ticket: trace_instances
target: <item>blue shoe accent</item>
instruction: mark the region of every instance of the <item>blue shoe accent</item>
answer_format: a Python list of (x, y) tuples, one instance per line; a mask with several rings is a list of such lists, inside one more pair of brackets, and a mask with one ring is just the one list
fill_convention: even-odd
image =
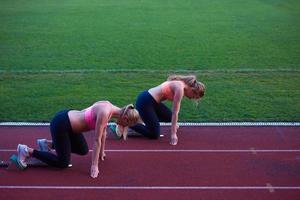
[(108, 126), (110, 127), (109, 128), (113, 133), (115, 137), (115, 138), (120, 140), (122, 137), (123, 136), (118, 136), (117, 131), (117, 126), (112, 124)]
[(39, 147), (39, 149), (40, 151), (49, 152), (51, 151), (49, 147), (48, 147), (46, 143), (46, 139), (39, 139), (38, 138), (37, 143)]
[(18, 169), (23, 170), (27, 167), (25, 167), (19, 162), (19, 161), (16, 155), (14, 153), (10, 158), (11, 162), (15, 164)]

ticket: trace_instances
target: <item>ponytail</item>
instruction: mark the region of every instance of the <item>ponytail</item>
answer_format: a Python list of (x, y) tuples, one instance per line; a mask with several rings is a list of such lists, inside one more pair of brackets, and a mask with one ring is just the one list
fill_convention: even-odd
[(122, 108), (122, 112), (121, 116), (122, 118), (125, 114), (126, 116), (126, 112), (127, 113), (129, 109), (134, 109), (134, 105), (132, 104), (128, 104), (128, 105)]
[(205, 89), (205, 85), (197, 80), (196, 76), (194, 75), (170, 75), (167, 80), (170, 81), (180, 81), (184, 82), (187, 86), (191, 87), (193, 91), (197, 94), (200, 99), (203, 95), (204, 97)]
[(128, 128), (129, 127), (135, 125), (140, 119), (140, 117), (138, 111), (135, 109), (133, 104), (128, 104), (128, 105), (123, 107), (122, 110), (121, 118), (125, 116), (127, 117), (128, 125), (128, 127), (126, 127), (123, 127), (124, 130), (122, 131), (123, 139), (126, 140), (128, 131), (127, 130)]
[(169, 76), (167, 80), (170, 81), (176, 80), (181, 81), (182, 81), (187, 85), (191, 87), (193, 87), (197, 82), (196, 76), (194, 75), (189, 75), (185, 76), (181, 75), (173, 75)]

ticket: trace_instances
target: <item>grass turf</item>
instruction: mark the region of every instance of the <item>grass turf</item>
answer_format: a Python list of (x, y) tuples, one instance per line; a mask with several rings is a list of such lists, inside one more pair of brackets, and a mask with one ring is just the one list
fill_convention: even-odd
[[(61, 109), (67, 108), (78, 109), (82, 109), (88, 106), (95, 101), (108, 99), (113, 103), (119, 106), (134, 102), (138, 93), (155, 85), (166, 79), (168, 74), (152, 72), (113, 73), (107, 72), (96, 73), (91, 73), (0, 73), (0, 91), (1, 95), (0, 102), (1, 107), (0, 118), (1, 121), (49, 121), (54, 114)], [(196, 107), (191, 100), (185, 99), (182, 104), (179, 121), (300, 121), (300, 94), (299, 85), (300, 73), (284, 72), (247, 73), (206, 72), (197, 75), (207, 85), (207, 92), (204, 98), (200, 102)]]
[(123, 69), (209, 69), (248, 68), (253, 69), (269, 68), (276, 69), (299, 68), (300, 58), (300, 42), (299, 38), (300, 28), (297, 24), (300, 20), (300, 2), (296, 0), (255, 0), (251, 1), (229, 0), (186, 0), (112, 0), (108, 1), (98, 0), (42, 0), (26, 1), (22, 0), (6, 1), (1, 1), (0, 14), (1, 27), (0, 32), (0, 70), (11, 70), (72, 69)]
[[(296, 121), (300, 119), (299, 90), (300, 42), (299, 38), (300, 2), (296, 0), (255, 0), (251, 1), (229, 0), (183, 0), (112, 0), (108, 1), (98, 0), (62, 0), (27, 1), (21, 0), (2, 0), (0, 10), (0, 106), (0, 121), (16, 120), (37, 121), (48, 121), (56, 111), (64, 107), (80, 109), (99, 99), (108, 99), (120, 106), (134, 101), (139, 92), (163, 81), (170, 70), (195, 70), (207, 86), (207, 94), (198, 108), (191, 106), (190, 101), (184, 100), (180, 120), (199, 121)], [(103, 70), (117, 70), (116, 73), (101, 71)], [(120, 69), (127, 72), (120, 73)]]

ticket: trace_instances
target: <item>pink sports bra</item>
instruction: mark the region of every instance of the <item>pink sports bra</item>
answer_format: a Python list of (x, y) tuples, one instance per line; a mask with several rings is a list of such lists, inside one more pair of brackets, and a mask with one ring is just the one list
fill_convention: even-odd
[(167, 82), (162, 83), (161, 86), (162, 92), (164, 97), (169, 100), (172, 101), (173, 101), (174, 95), (172, 90), (171, 90), (169, 82), (165, 81)]
[[(85, 121), (88, 126), (90, 130), (94, 130), (96, 126), (96, 115), (93, 115), (92, 109), (95, 104), (110, 104), (111, 106), (110, 102), (106, 101), (99, 101), (101, 102), (97, 102), (91, 106), (86, 109), (84, 115)], [(111, 118), (112, 112), (111, 112), (109, 116), (108, 120)]]

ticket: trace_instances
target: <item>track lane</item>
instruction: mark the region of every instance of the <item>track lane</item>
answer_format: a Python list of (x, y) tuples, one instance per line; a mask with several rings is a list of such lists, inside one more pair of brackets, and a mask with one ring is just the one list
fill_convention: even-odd
[[(64, 170), (59, 170), (51, 168), (33, 168), (22, 172), (14, 169), (4, 170), (0, 169), (0, 176), (5, 178), (0, 180), (0, 185), (25, 186), (45, 185), (52, 186), (93, 186), (98, 187), (117, 186), (135, 186), (139, 187), (148, 186), (162, 187), (166, 186), (175, 187), (200, 187), (196, 189), (169, 189), (165, 190), (161, 189), (150, 190), (144, 189), (134, 189), (130, 190), (118, 189), (84, 189), (80, 190), (42, 189), (0, 189), (0, 197), (13, 198), (20, 198), (25, 195), (32, 200), (40, 199), (40, 195), (50, 192), (65, 199), (78, 199), (82, 198), (95, 199), (103, 198), (118, 199), (122, 198), (127, 199), (165, 199), (169, 197), (173, 199), (232, 199), (297, 199), (300, 195), (300, 189), (276, 189), (272, 187), (298, 187), (300, 182), (300, 167), (299, 152), (260, 152), (256, 149), (291, 150), (299, 148), (300, 144), (299, 127), (199, 127), (195, 128), (187, 127), (181, 127), (179, 135), (180, 143), (175, 147), (168, 145), (168, 136), (155, 140), (148, 140), (144, 138), (131, 138), (127, 141), (115, 141), (110, 135), (107, 141), (107, 149), (152, 150), (247, 150), (243, 152), (139, 152), (107, 151), (107, 161), (100, 164), (100, 176), (97, 180), (89, 178), (88, 174), (90, 155), (82, 157), (76, 155), (72, 156), (73, 168)], [(24, 129), (20, 127), (0, 127), (1, 148), (14, 149), (18, 143), (24, 143), (36, 146), (34, 141), (38, 138), (50, 136), (48, 127), (28, 127)], [(86, 137), (89, 144), (92, 140), (92, 134), (87, 132)], [(0, 157), (8, 157), (11, 152), (0, 152)], [(239, 189), (237, 187), (263, 187), (260, 189)], [(163, 127), (162, 133), (167, 134), (169, 127)], [(221, 189), (224, 185), (232, 189)]]

